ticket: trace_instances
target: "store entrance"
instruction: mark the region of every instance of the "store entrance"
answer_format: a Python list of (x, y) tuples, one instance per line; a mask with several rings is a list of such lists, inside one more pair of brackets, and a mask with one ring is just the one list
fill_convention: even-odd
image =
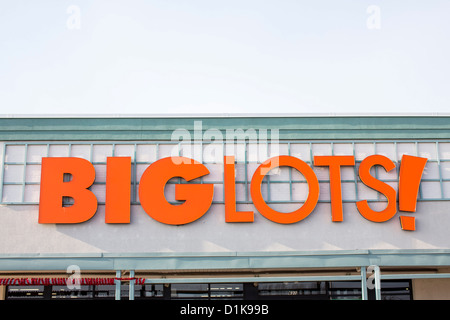
[[(183, 283), (134, 285), (134, 300), (268, 300), (361, 300), (361, 281), (312, 281), (310, 282), (273, 282), (251, 283)], [(98, 300), (115, 300), (115, 285), (83, 285), (78, 289), (74, 290), (61, 285), (40, 286), (24, 285), (13, 285), (7, 287), (5, 299), (10, 300), (40, 300), (63, 299)], [(402, 281), (381, 281), (381, 299), (386, 300), (412, 300), (411, 281), (406, 280)], [(129, 296), (129, 284), (121, 284), (121, 299), (127, 300)], [(368, 289), (369, 299), (375, 299), (374, 293)]]

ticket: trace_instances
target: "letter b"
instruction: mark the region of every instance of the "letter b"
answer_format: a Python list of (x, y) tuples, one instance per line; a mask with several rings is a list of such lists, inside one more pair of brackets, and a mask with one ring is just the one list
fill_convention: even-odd
[[(82, 158), (66, 157), (60, 157), (56, 158), (42, 158), (40, 194), (39, 216), (38, 223), (80, 223), (88, 220), (96, 213), (97, 207), (97, 198), (88, 188), (93, 184), (95, 177), (95, 170), (93, 165), (88, 161)], [(63, 206), (63, 197), (72, 197), (74, 201), (73, 205), (67, 207)], [(66, 173), (70, 173), (72, 177), (71, 181), (65, 182), (63, 178)]]

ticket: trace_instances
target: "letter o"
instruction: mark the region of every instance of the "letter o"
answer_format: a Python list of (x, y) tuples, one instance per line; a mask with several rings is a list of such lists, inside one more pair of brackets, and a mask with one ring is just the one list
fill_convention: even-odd
[[(295, 223), (304, 219), (313, 211), (318, 201), (319, 195), (319, 182), (313, 170), (307, 163), (297, 158), (290, 156), (279, 156), (268, 159), (257, 168), (252, 178), (250, 190), (253, 202), (257, 210), (266, 218), (274, 222), (285, 224)], [(267, 205), (262, 196), (261, 189), (261, 185), (264, 177), (271, 169), (283, 166), (288, 166), (297, 169), (305, 178), (308, 184), (309, 190), (308, 196), (304, 204), (298, 209), (289, 213), (278, 212)]]

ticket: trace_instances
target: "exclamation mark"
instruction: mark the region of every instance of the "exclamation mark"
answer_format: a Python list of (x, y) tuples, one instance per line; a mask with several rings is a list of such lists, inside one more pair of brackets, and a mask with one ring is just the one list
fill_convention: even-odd
[[(417, 197), (422, 174), (428, 158), (414, 157), (416, 156), (402, 155), (399, 179), (399, 210), (402, 211), (415, 212), (416, 210)], [(400, 216), (401, 229), (413, 231), (415, 230), (415, 218), (408, 216)]]

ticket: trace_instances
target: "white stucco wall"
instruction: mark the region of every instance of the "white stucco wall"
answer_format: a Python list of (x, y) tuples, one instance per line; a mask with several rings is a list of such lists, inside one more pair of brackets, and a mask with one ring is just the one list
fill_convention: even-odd
[[(417, 249), (450, 248), (450, 239), (447, 234), (450, 227), (449, 211), (447, 202), (420, 202), (416, 214), (416, 231), (401, 231), (398, 215), (385, 223), (375, 223), (367, 220), (358, 213), (354, 204), (344, 204), (344, 222), (330, 222), (330, 205), (325, 203), (318, 204), (315, 211), (303, 221), (289, 225), (277, 224), (256, 213), (254, 223), (224, 223), (223, 205), (215, 205), (199, 220), (183, 226), (172, 226), (159, 223), (147, 215), (139, 205), (132, 206), (131, 224), (113, 225), (104, 223), (104, 206), (99, 206), (99, 210), (93, 218), (86, 222), (74, 225), (37, 224), (38, 208), (34, 205), (1, 206), (0, 211), (1, 218), (0, 231), (0, 253), (77, 253), (100, 252), (198, 252), (233, 251), (242, 252), (263, 251), (377, 249)], [(251, 205), (241, 205), (241, 209), (252, 209)]]

